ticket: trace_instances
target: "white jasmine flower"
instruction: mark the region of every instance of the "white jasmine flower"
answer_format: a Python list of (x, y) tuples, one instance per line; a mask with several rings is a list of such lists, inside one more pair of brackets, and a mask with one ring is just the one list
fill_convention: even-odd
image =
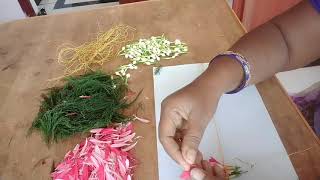
[(181, 42), (179, 39), (176, 39), (174, 43), (176, 44), (174, 45), (178, 45), (182, 43)]

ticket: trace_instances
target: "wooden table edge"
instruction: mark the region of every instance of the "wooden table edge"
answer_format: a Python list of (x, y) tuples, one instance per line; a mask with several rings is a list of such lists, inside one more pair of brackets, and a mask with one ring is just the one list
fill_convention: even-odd
[(279, 86), (281, 90), (286, 96), (286, 97), (290, 103), (293, 107), (300, 117), (299, 119), (300, 119), (312, 135), (316, 141), (320, 148), (320, 140), (310, 126), (305, 118), (302, 114), (301, 112), (293, 101), (291, 97), (289, 96), (287, 92), (281, 84), (279, 80), (276, 76), (273, 76), (273, 77), (276, 81), (278, 86)]

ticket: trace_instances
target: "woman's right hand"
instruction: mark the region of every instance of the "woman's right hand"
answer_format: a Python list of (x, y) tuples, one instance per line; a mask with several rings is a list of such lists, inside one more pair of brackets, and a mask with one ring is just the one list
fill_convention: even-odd
[(238, 62), (227, 60), (222, 60), (220, 61), (216, 59), (214, 63), (211, 63), (206, 71), (190, 84), (167, 97), (161, 104), (161, 114), (159, 128), (159, 139), (168, 155), (186, 170), (190, 170), (190, 165), (194, 164), (197, 156), (199, 152), (198, 149), (203, 134), (216, 109), (220, 96), (225, 92), (235, 88), (241, 81), (243, 74), (241, 67)]
[(211, 120), (221, 94), (219, 90), (212, 88), (210, 92), (206, 92), (206, 89), (203, 85), (199, 84), (199, 80), (197, 80), (167, 97), (162, 103), (161, 110), (161, 115), (159, 127), (159, 138), (166, 152), (179, 164), (186, 170), (189, 170), (191, 164), (195, 164), (196, 157), (199, 154), (198, 149), (203, 134), (210, 120)]
[(202, 169), (198, 168), (193, 168), (191, 171), (191, 179), (194, 180), (226, 180), (228, 179), (226, 173), (223, 168), (218, 165), (212, 166), (210, 165), (208, 161), (201, 160)]

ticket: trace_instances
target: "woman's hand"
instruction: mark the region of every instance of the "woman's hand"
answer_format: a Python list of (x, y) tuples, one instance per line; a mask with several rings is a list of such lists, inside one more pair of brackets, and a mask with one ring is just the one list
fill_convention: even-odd
[[(216, 109), (220, 96), (225, 92), (237, 87), (243, 76), (241, 66), (236, 62), (228, 60), (224, 60), (220, 61), (216, 60), (210, 65), (206, 71), (190, 84), (167, 97), (161, 104), (161, 115), (159, 127), (159, 138), (166, 152), (179, 164), (186, 170), (189, 170), (190, 165), (194, 164), (197, 156), (199, 154), (198, 147), (204, 132)], [(226, 71), (226, 69), (231, 70), (233, 71)]]
[(192, 180), (226, 180), (227, 178), (226, 173), (219, 165), (211, 166), (208, 161), (203, 161), (201, 162), (202, 166), (202, 169), (198, 168), (193, 168), (191, 171), (191, 176)]
[(189, 169), (190, 165), (195, 163), (195, 161), (198, 151), (198, 147), (206, 127), (212, 117), (221, 94), (214, 93), (214, 89), (211, 93), (210, 98), (208, 96), (208, 92), (205, 92), (201, 87), (193, 83), (189, 85), (169, 96), (162, 102), (161, 111), (161, 118), (159, 128), (159, 134), (160, 140), (166, 151), (177, 163), (184, 167), (185, 170)]

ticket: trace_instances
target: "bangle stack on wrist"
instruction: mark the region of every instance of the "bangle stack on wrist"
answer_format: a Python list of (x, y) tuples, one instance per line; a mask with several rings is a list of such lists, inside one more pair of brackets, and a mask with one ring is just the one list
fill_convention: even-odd
[(225, 56), (229, 57), (230, 60), (234, 60), (238, 62), (241, 66), (243, 70), (244, 74), (243, 80), (242, 81), (240, 85), (235, 89), (226, 93), (227, 94), (232, 94), (236, 93), (240, 91), (246, 87), (248, 86), (251, 77), (250, 70), (250, 66), (248, 62), (241, 54), (230, 51), (226, 51), (226, 52), (219, 54), (215, 57), (212, 59), (210, 63), (214, 61), (216, 58), (220, 57)]

